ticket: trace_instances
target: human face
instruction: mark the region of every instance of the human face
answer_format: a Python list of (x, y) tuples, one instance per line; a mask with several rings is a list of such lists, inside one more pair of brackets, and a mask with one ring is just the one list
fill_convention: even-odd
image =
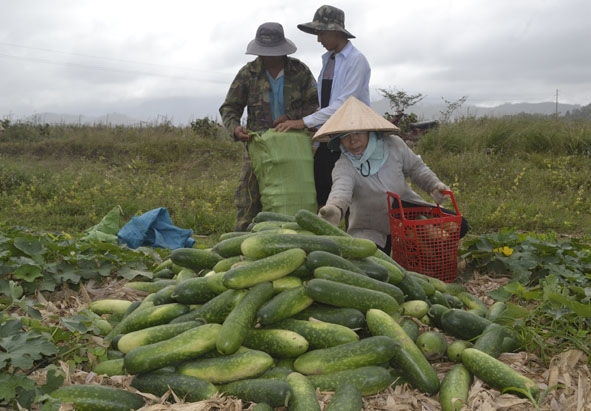
[(340, 32), (334, 31), (325, 31), (321, 30), (317, 32), (317, 41), (322, 44), (325, 49), (329, 51), (333, 51), (337, 53), (341, 51), (347, 41), (341, 34)]
[(265, 68), (281, 66), (283, 65), (285, 58), (285, 56), (260, 56), (261, 59)]
[(341, 138), (340, 141), (348, 152), (355, 155), (359, 155), (363, 153), (368, 145), (369, 137), (369, 132), (355, 132), (346, 135), (346, 136)]

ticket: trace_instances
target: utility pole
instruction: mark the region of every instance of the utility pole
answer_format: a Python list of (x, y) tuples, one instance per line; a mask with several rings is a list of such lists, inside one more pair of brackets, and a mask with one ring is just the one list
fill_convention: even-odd
[(558, 118), (558, 94), (559, 90), (557, 88), (556, 90), (556, 95), (555, 112), (556, 118)]

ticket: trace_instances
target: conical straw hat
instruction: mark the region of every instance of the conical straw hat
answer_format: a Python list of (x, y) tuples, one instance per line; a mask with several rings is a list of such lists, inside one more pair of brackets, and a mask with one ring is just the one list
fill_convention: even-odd
[(384, 118), (371, 108), (353, 96), (351, 96), (343, 104), (320, 128), (313, 137), (314, 141), (326, 142), (336, 135), (356, 131), (380, 131), (399, 132), (399, 128)]

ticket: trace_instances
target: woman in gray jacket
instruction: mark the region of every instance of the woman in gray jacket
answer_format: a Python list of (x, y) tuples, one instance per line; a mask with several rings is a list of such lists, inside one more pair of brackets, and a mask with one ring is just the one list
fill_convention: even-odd
[[(332, 172), (332, 188), (326, 204), (319, 211), (319, 216), (337, 226), (349, 210), (347, 233), (353, 236), (371, 240), (383, 251), (389, 254), (391, 250), (390, 228), (387, 195), (388, 191), (398, 194), (401, 198), (403, 207), (437, 206), (426, 201), (408, 185), (407, 179), (430, 195), (438, 203), (442, 203), (447, 197), (442, 192), (449, 189), (423, 161), (420, 156), (416, 155), (399, 136), (390, 133), (400, 130), (366, 105), (354, 97), (350, 97), (316, 133), (312, 139), (319, 141), (329, 141), (328, 145), (330, 149), (342, 152)], [(468, 223), (462, 218), (461, 237), (468, 231)]]

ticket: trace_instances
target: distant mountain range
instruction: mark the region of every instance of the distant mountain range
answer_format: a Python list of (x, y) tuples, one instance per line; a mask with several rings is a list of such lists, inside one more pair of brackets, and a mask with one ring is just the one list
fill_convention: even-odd
[[(488, 107), (472, 105), (464, 105), (453, 112), (452, 118), (471, 117), (500, 117), (509, 115), (526, 114), (553, 115), (557, 113), (562, 116), (574, 111), (581, 109), (581, 105), (565, 104), (557, 104), (553, 102), (543, 102), (541, 103), (506, 103), (492, 107)], [(423, 104), (422, 102), (406, 109), (406, 114), (415, 113), (420, 120), (439, 120), (449, 107), (443, 104)], [(381, 101), (372, 103), (372, 108), (379, 113), (394, 113), (386, 99)]]
[[(120, 125), (128, 126), (146, 124), (153, 125), (162, 124), (166, 122), (179, 126), (188, 125), (194, 120), (207, 117), (213, 120), (219, 121), (218, 108), (221, 102), (215, 101), (209, 101), (197, 98), (183, 97), (179, 98), (168, 98), (149, 100), (133, 104), (128, 107), (122, 106), (111, 109), (116, 111), (102, 115), (74, 114), (65, 114), (45, 112), (25, 117), (19, 121), (41, 124)], [(507, 103), (492, 107), (487, 107), (472, 105), (463, 105), (454, 112), (452, 118), (459, 118), (463, 116), (476, 117), (498, 117), (507, 115), (526, 114), (552, 115), (557, 113), (562, 116), (581, 109), (581, 105), (563, 104), (558, 104), (551, 102), (541, 103)], [(439, 120), (447, 109), (446, 105), (421, 102), (406, 109), (407, 114), (414, 113), (421, 120)], [(372, 102), (372, 108), (381, 114), (388, 113), (393, 113), (388, 100), (384, 99), (379, 101)], [(193, 113), (212, 113), (197, 116)]]

